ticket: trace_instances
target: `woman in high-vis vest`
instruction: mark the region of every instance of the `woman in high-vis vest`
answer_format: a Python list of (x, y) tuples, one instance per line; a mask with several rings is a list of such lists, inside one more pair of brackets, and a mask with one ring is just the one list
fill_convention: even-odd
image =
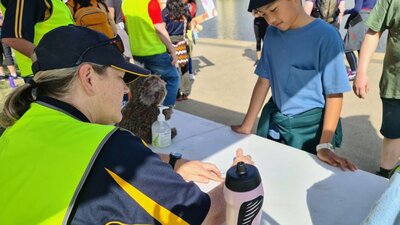
[[(190, 180), (207, 182), (211, 179), (221, 181), (220, 172), (214, 165), (196, 161), (174, 160), (173, 167), (163, 161), (168, 161), (169, 157), (156, 155), (135, 135), (112, 125), (120, 121), (122, 116), (120, 109), (123, 95), (129, 91), (126, 84), (140, 76), (146, 76), (150, 72), (123, 60), (120, 38), (109, 39), (100, 33), (81, 27), (71, 25), (57, 28), (47, 33), (39, 43), (35, 51), (32, 69), (35, 75), (31, 81), (15, 89), (7, 98), (3, 110), (0, 114), (0, 125), (7, 128), (0, 138), (0, 224), (49, 224), (196, 224), (221, 224), (224, 220), (224, 207), (222, 197), (222, 184), (206, 195)], [(239, 161), (251, 163), (251, 158), (238, 151), (234, 164)]]

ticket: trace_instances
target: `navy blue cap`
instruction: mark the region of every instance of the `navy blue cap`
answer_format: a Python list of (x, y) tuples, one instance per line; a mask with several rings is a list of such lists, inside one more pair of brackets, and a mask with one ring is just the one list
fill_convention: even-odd
[(263, 6), (265, 5), (273, 2), (277, 0), (250, 0), (248, 8), (248, 12), (252, 12), (253, 10)]
[(124, 80), (127, 84), (140, 76), (146, 76), (150, 74), (150, 71), (136, 65), (127, 62), (122, 53), (124, 48), (120, 49), (116, 46), (122, 45), (122, 41), (119, 37), (111, 39), (101, 33), (84, 27), (71, 25), (56, 28), (45, 34), (35, 49), (35, 52), (37, 59), (32, 66), (32, 70), (34, 74), (40, 71), (75, 67), (84, 62), (89, 62), (111, 67), (118, 70), (125, 72)]

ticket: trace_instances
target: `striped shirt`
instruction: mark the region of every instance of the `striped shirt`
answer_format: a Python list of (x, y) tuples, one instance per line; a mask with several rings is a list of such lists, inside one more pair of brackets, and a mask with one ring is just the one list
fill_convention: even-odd
[(4, 16), (4, 20), (2, 30), (1, 38), (22, 38), (27, 40), (33, 43), (34, 35), (34, 27), (36, 23), (43, 21), (50, 16), (51, 9), (52, 5), (50, 0), (1, 0), (1, 3), (7, 8), (6, 12)]

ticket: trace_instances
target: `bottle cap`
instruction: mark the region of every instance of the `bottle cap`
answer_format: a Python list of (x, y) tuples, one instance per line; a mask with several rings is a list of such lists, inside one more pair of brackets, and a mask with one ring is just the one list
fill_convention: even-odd
[(250, 191), (258, 187), (261, 182), (261, 178), (258, 170), (255, 166), (248, 164), (243, 163), (245, 162), (240, 162), (235, 166), (231, 167), (227, 172), (225, 183), (225, 186), (229, 189), (236, 192), (245, 192)]
[(165, 121), (165, 115), (163, 113), (163, 109), (167, 108), (169, 107), (159, 106), (159, 114), (157, 120), (158, 121)]

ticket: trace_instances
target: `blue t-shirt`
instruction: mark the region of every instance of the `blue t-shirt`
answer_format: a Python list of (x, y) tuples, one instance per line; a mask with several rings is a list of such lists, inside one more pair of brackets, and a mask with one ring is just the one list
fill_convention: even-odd
[(293, 116), (314, 108), (325, 108), (325, 95), (347, 92), (350, 88), (344, 63), (344, 56), (343, 43), (338, 32), (334, 27), (319, 19), (315, 19), (314, 21), (300, 28), (286, 31), (282, 31), (275, 27), (270, 26), (267, 31), (260, 61), (256, 68), (255, 73), (261, 77), (268, 79), (270, 82), (273, 100), (282, 113), (288, 116)]

